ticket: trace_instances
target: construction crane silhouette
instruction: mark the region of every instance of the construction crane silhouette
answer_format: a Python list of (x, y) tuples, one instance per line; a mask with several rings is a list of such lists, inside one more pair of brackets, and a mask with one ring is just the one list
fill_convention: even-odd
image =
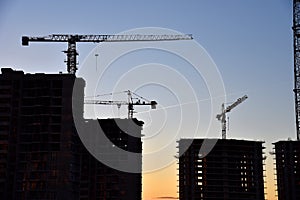
[[(93, 99), (89, 100), (87, 98), (84, 102), (85, 104), (89, 104), (108, 105), (117, 105), (118, 109), (120, 109), (121, 105), (127, 105), (128, 107), (128, 118), (133, 118), (134, 108), (134, 106), (143, 106), (150, 105), (151, 107), (151, 109), (156, 109), (157, 103), (156, 101), (151, 101), (129, 90), (121, 92), (117, 92), (119, 93), (127, 93), (128, 99), (128, 101), (122, 101), (104, 100), (97, 100)], [(112, 93), (110, 93), (108, 94), (105, 95), (112, 95), (114, 94)], [(95, 97), (100, 96), (106, 96), (104, 95), (98, 95)], [(116, 94), (118, 93), (113, 93)]]
[(229, 106), (225, 108), (224, 102), (222, 105), (222, 112), (215, 117), (220, 121), (221, 121), (222, 129), (222, 139), (226, 139), (226, 113), (230, 112), (231, 110), (244, 101), (249, 97), (246, 95), (244, 95), (244, 96), (238, 99), (232, 104)]
[(295, 104), (296, 124), (296, 128), (297, 140), (300, 140), (300, 0), (293, 0), (293, 29), (294, 49), (294, 91), (293, 89), (295, 96)]
[(186, 40), (192, 40), (193, 38), (191, 34), (175, 35), (142, 35), (138, 34), (128, 35), (80, 35), (58, 34), (54, 34), (46, 36), (40, 37), (36, 37), (22, 36), (22, 46), (28, 46), (30, 42), (68, 42), (68, 49), (62, 52), (66, 53), (67, 58), (66, 62), (67, 68), (68, 73), (75, 74), (77, 70), (77, 56), (79, 55), (76, 49), (76, 42), (91, 42), (95, 43), (106, 42), (117, 42), (150, 41), (163, 41)]

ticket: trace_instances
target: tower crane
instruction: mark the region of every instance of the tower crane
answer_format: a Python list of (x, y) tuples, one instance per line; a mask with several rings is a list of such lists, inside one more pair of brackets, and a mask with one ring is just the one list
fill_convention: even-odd
[(297, 140), (300, 140), (300, 0), (293, 0), (293, 27), (294, 47), (294, 91), (293, 89), (295, 96), (295, 104), (296, 124), (296, 128)]
[(237, 99), (234, 103), (229, 106), (225, 108), (224, 102), (222, 105), (222, 112), (215, 117), (220, 121), (221, 121), (222, 129), (222, 139), (226, 139), (226, 113), (230, 112), (231, 110), (244, 101), (249, 97), (246, 95), (245, 95), (242, 97)]
[[(151, 109), (156, 109), (157, 103), (156, 101), (152, 101), (148, 100), (141, 96), (129, 90), (121, 92), (122, 93), (127, 93), (128, 97), (128, 101), (121, 101), (103, 100), (85, 100), (84, 103), (86, 104), (90, 104), (109, 105), (117, 105), (119, 109), (121, 106), (122, 105), (127, 105), (128, 107), (128, 118), (133, 118), (134, 108), (134, 106), (141, 106), (150, 105), (151, 107)], [(109, 94), (112, 95), (112, 93)], [(98, 95), (101, 96), (103, 95)]]
[(58, 34), (54, 34), (46, 36), (40, 37), (36, 37), (22, 36), (22, 46), (28, 46), (30, 42), (68, 42), (68, 49), (62, 52), (66, 53), (67, 58), (66, 62), (67, 68), (68, 73), (75, 74), (77, 69), (77, 56), (79, 55), (76, 49), (76, 42), (91, 42), (95, 43), (106, 42), (122, 42), (145, 41), (163, 41), (186, 40), (192, 40), (193, 38), (191, 34), (175, 35), (142, 35), (138, 34), (128, 35), (80, 35)]

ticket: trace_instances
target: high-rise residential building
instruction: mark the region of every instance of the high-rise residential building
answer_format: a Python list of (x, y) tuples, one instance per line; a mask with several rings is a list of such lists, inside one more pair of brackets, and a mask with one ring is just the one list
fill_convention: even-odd
[[(141, 138), (142, 122), (135, 119), (125, 119), (83, 120), (84, 89), (85, 83), (83, 79), (77, 78), (72, 74), (26, 74), (22, 71), (15, 71), (9, 68), (3, 68), (0, 77), (0, 199), (15, 199), (19, 200), (34, 199), (54, 200), (59, 199), (111, 199), (128, 200), (141, 199), (141, 158), (142, 147)], [(114, 145), (110, 147), (107, 143), (102, 146), (104, 152), (109, 152), (110, 148), (115, 147), (123, 148), (127, 151), (138, 153), (138, 159), (132, 165), (140, 169), (133, 173), (126, 173), (112, 167), (103, 164), (90, 154), (83, 144), (78, 134), (78, 127), (75, 127), (73, 112), (76, 112), (77, 120), (80, 124), (79, 129), (91, 136), (96, 135), (99, 130), (91, 128), (91, 124), (98, 123), (109, 139)], [(115, 155), (107, 154), (107, 159), (117, 163), (127, 163), (126, 155)], [(75, 81), (76, 83), (76, 96), (72, 95)], [(135, 126), (127, 126), (134, 121)], [(117, 126), (124, 124), (122, 128)], [(101, 150), (96, 153), (103, 153)]]
[[(8, 68), (3, 68), (0, 77), (0, 153), (1, 158), (0, 177), (0, 199), (76, 199), (79, 193), (79, 183), (80, 169), (79, 148), (80, 142), (74, 125), (72, 113), (72, 92), (75, 79), (82, 84), (77, 89), (79, 94), (77, 100), (83, 102), (84, 81), (69, 74), (25, 74), (21, 71), (14, 71)], [(76, 108), (83, 111), (83, 103), (79, 103)]]
[[(179, 166), (179, 196), (180, 200), (206, 200), (210, 199), (215, 200), (264, 200), (264, 185), (263, 146), (263, 142), (228, 139), (222, 139), (218, 140), (214, 139), (181, 139), (179, 142)], [(213, 148), (208, 144), (214, 144)]]
[[(92, 137), (85, 140), (94, 143), (95, 147), (91, 147), (89, 150), (94, 152), (92, 156), (84, 147), (81, 159), (82, 163), (80, 185), (80, 200), (91, 200), (89, 199), (99, 200), (107, 199), (112, 200), (142, 200), (142, 148), (141, 133), (143, 122), (136, 119), (99, 119), (97, 120), (85, 120), (85, 125), (83, 126), (87, 134), (83, 137)], [(102, 131), (109, 140), (109, 143), (100, 138), (97, 138), (97, 133), (101, 133)], [(129, 159), (129, 154), (136, 154), (137, 156), (135, 160)], [(101, 154), (100, 158), (105, 164), (95, 159), (96, 154)], [(117, 147), (123, 152), (113, 152)], [(122, 166), (129, 166), (129, 169), (123, 169)]]
[(275, 155), (276, 166), (277, 184), (278, 200), (296, 200), (300, 199), (300, 141), (293, 141), (289, 140), (287, 141), (279, 141), (274, 143)]

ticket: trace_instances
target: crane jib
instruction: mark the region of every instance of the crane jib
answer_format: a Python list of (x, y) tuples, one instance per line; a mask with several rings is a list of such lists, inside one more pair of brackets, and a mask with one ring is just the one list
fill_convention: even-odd
[(76, 48), (76, 42), (91, 42), (95, 43), (106, 42), (137, 42), (135, 41), (143, 42), (150, 41), (148, 42), (155, 41), (165, 41), (188, 40), (192, 40), (193, 38), (191, 34), (174, 34), (169, 35), (165, 34), (157, 35), (153, 34), (149, 35), (138, 34), (120, 35), (79, 35), (75, 34), (71, 35), (67, 34), (53, 34), (48, 36), (40, 37), (36, 37), (22, 36), (22, 46), (28, 46), (30, 42), (68, 42), (68, 50), (63, 51), (67, 56), (66, 65), (67, 63), (67, 71), (71, 74), (75, 74), (77, 70), (77, 58), (78, 54)]

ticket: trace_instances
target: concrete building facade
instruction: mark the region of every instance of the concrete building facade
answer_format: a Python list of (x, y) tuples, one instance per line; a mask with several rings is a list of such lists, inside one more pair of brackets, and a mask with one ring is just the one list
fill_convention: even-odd
[(274, 144), (275, 154), (276, 168), (277, 184), (278, 200), (296, 200), (300, 199), (300, 141), (279, 141)]
[[(79, 194), (79, 182), (80, 170), (79, 149), (80, 141), (77, 135), (73, 121), (72, 110), (72, 95), (73, 85), (76, 78), (74, 75), (66, 74), (25, 74), (21, 71), (14, 71), (8, 68), (2, 70), (0, 77), (0, 129), (1, 155), (0, 180), (1, 189), (0, 196), (4, 199), (75, 199)], [(81, 93), (81, 102), (83, 102), (84, 80), (78, 79), (82, 82)], [(78, 104), (77, 108), (83, 112), (83, 105)]]
[[(181, 139), (179, 142), (179, 154), (181, 155), (179, 158), (179, 196), (180, 200), (206, 200), (210, 199), (217, 200), (264, 200), (263, 158), (263, 143), (254, 141), (223, 139), (217, 141), (212, 149), (201, 149), (202, 145), (216, 139)], [(188, 144), (189, 148), (185, 149)]]
[[(0, 199), (16, 199), (20, 200), (33, 199), (53, 200), (58, 199), (111, 199), (128, 200), (141, 199), (141, 173), (124, 173), (103, 164), (90, 154), (81, 141), (74, 123), (73, 113), (75, 108), (77, 116), (84, 126), (84, 131), (88, 134), (98, 132), (88, 127), (89, 123), (99, 123), (111, 141), (121, 148), (141, 154), (142, 150), (141, 136), (142, 122), (137, 120), (127, 119), (120, 120), (123, 124), (133, 120), (138, 125), (136, 129), (121, 130), (115, 122), (120, 119), (94, 120), (83, 120), (84, 85), (84, 80), (71, 74), (25, 74), (21, 71), (15, 71), (9, 68), (3, 68), (0, 77)], [(77, 85), (76, 91), (77, 97), (72, 100), (73, 87), (75, 80)], [(134, 164), (142, 167), (141, 160)], [(126, 135), (137, 135), (140, 137), (131, 137)]]
[[(91, 200), (89, 199), (99, 200), (107, 199), (112, 200), (142, 200), (142, 148), (141, 133), (143, 122), (136, 119), (100, 119), (96, 120), (85, 120), (84, 130), (87, 134), (84, 137), (92, 136), (87, 140), (93, 142), (98, 147), (90, 149), (97, 149), (92, 156), (84, 146), (83, 147), (81, 159), (82, 162), (80, 184), (80, 200)], [(122, 165), (130, 166), (132, 169), (136, 169), (135, 173), (131, 173), (119, 170)], [(108, 143), (97, 137), (96, 133), (100, 133), (102, 130), (110, 142)], [(101, 159), (105, 159), (110, 161), (103, 163), (94, 158), (95, 154), (101, 154)], [(128, 153), (133, 153), (137, 154), (137, 159), (133, 161), (128, 159)], [(114, 152), (115, 147), (124, 150), (124, 152)], [(110, 165), (109, 167), (104, 164)]]

